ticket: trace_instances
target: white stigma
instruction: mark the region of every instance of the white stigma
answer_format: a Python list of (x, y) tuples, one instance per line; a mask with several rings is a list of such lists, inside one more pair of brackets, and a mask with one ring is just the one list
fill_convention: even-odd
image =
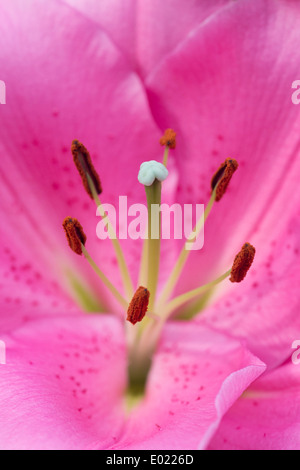
[(150, 160), (152, 161), (143, 162), (140, 167), (140, 170), (138, 176), (138, 181), (142, 184), (146, 186), (151, 186), (156, 178), (159, 181), (164, 181), (168, 176), (168, 171), (164, 165), (154, 160)]

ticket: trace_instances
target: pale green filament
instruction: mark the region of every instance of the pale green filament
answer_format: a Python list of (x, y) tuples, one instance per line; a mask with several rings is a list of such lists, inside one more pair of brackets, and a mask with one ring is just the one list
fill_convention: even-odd
[(169, 152), (169, 147), (168, 145), (166, 146), (165, 147), (163, 159), (163, 164), (166, 168), (167, 167)]
[(143, 329), (140, 335), (137, 337), (138, 341), (136, 345), (136, 349), (139, 353), (140, 358), (144, 358), (146, 363), (148, 359), (155, 349), (163, 327), (165, 323), (174, 311), (181, 307), (186, 303), (194, 299), (198, 298), (228, 277), (231, 272), (231, 268), (221, 276), (214, 280), (198, 288), (172, 299), (165, 307), (162, 314), (157, 322), (148, 322)]
[(104, 284), (110, 291), (112, 294), (124, 309), (127, 310), (128, 306), (128, 303), (125, 298), (123, 298), (119, 292), (100, 269), (91, 257), (83, 244), (81, 244), (81, 246), (82, 252), (89, 263), (90, 265), (99, 277)]
[[(157, 308), (158, 310), (163, 306), (170, 296), (172, 292), (178, 281), (184, 267), (190, 253), (190, 250), (187, 250), (184, 246), (178, 258), (174, 268), (164, 288), (158, 301)], [(204, 224), (208, 217), (215, 201), (216, 191), (216, 187), (212, 193), (212, 194), (204, 213), (197, 223), (195, 228), (188, 239), (188, 243), (193, 243), (196, 239), (203, 228)]]
[(161, 213), (160, 209), (161, 201), (161, 182), (156, 179), (151, 186), (145, 186), (146, 196), (147, 196), (148, 214), (148, 239), (147, 243), (148, 247), (148, 270), (147, 287), (150, 293), (149, 311), (151, 311), (154, 305), (158, 281), (160, 260), (161, 230)]
[(222, 275), (216, 279), (198, 288), (194, 289), (176, 297), (167, 303), (163, 313), (160, 317), (164, 322), (168, 318), (171, 313), (181, 307), (186, 303), (190, 301), (198, 298), (206, 292), (230, 276), (231, 272), (231, 268)]
[(114, 229), (109, 219), (107, 214), (102, 210), (101, 202), (96, 190), (93, 182), (89, 174), (87, 172), (86, 174), (89, 186), (91, 190), (93, 198), (98, 208), (100, 206), (100, 213), (102, 216), (102, 220), (106, 222), (108, 232), (114, 248), (116, 255), (117, 261), (119, 266), (124, 287), (126, 294), (127, 299), (129, 300), (133, 297), (134, 291), (133, 285), (125, 259), (121, 246), (117, 237)]
[[(144, 286), (146, 285), (148, 280), (147, 276), (148, 272), (148, 249), (149, 251), (148, 244), (148, 238), (146, 237), (143, 243), (142, 256), (141, 260), (139, 276), (139, 280), (138, 285), (140, 286)], [(147, 231), (148, 233), (148, 229), (147, 227)]]
[(79, 279), (72, 269), (68, 268), (65, 268), (65, 274), (67, 278), (72, 289), (71, 294), (84, 311), (92, 313), (93, 312), (107, 312), (107, 307), (97, 298), (96, 298), (94, 293), (90, 290), (88, 286), (86, 286), (82, 279)]

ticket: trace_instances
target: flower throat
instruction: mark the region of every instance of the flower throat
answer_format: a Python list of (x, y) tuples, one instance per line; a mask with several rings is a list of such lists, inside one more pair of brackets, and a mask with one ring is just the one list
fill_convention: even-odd
[[(123, 292), (119, 291), (95, 262), (86, 248), (87, 238), (83, 228), (77, 219), (69, 216), (62, 222), (70, 248), (78, 255), (83, 255), (110, 293), (118, 302), (122, 310), (128, 350), (128, 395), (143, 394), (151, 364), (151, 359), (155, 351), (163, 326), (168, 319), (189, 320), (201, 311), (204, 295), (209, 293), (218, 284), (227, 278), (232, 282), (241, 282), (245, 277), (254, 259), (256, 249), (249, 243), (245, 243), (234, 259), (232, 267), (217, 278), (206, 284), (178, 296), (171, 297), (192, 250), (183, 247), (159, 297), (156, 295), (157, 290), (160, 264), (161, 227), (161, 212), (155, 221), (152, 216), (152, 205), (160, 207), (163, 181), (168, 177), (167, 165), (170, 149), (176, 149), (176, 133), (171, 129), (167, 129), (160, 140), (160, 144), (165, 147), (162, 163), (152, 160), (141, 165), (138, 180), (145, 188), (148, 211), (148, 237), (145, 238), (143, 250), (141, 254), (140, 273), (138, 285), (134, 286), (122, 249), (113, 226), (107, 214), (102, 208), (100, 197), (103, 191), (99, 176), (93, 165), (89, 152), (77, 139), (73, 141), (71, 147), (74, 162), (81, 178), (83, 186), (90, 198), (94, 201), (105, 224), (114, 249), (115, 256), (121, 275), (123, 286)], [(211, 178), (211, 196), (204, 211), (187, 240), (190, 243), (194, 243), (203, 228), (215, 202), (219, 202), (224, 195), (232, 177), (239, 165), (236, 160), (227, 157)], [(154, 239), (151, 235), (155, 222), (158, 226), (156, 231), (160, 235)]]

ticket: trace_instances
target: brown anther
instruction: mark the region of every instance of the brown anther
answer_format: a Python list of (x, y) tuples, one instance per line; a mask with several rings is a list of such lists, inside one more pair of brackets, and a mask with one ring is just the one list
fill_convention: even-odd
[(100, 179), (92, 163), (91, 158), (89, 153), (82, 143), (81, 144), (78, 140), (74, 140), (71, 146), (71, 150), (75, 164), (81, 177), (84, 187), (89, 195), (93, 200), (93, 194), (89, 184), (87, 173), (92, 181), (96, 191), (98, 195), (102, 193), (102, 188), (101, 184)]
[(129, 305), (127, 312), (127, 321), (131, 322), (134, 326), (138, 321), (139, 322), (143, 319), (147, 311), (150, 297), (150, 293), (147, 288), (140, 286), (135, 293)]
[(211, 185), (212, 191), (216, 188), (216, 196), (215, 200), (218, 201), (220, 200), (226, 191), (227, 188), (233, 174), (238, 168), (238, 164), (236, 160), (229, 158), (227, 158), (223, 164), (219, 168), (213, 176), (211, 181)]
[(68, 242), (70, 247), (76, 254), (81, 255), (82, 253), (82, 248), (81, 244), (85, 245), (86, 240), (86, 236), (80, 223), (74, 218), (68, 217), (64, 219), (63, 224), (62, 224), (65, 231)]
[(171, 149), (175, 149), (176, 147), (176, 134), (174, 130), (172, 129), (167, 129), (162, 137), (161, 137), (160, 141), (160, 145), (169, 147)]
[(230, 282), (241, 282), (245, 277), (253, 262), (256, 250), (251, 244), (245, 243), (242, 248), (240, 252), (235, 257), (231, 273)]

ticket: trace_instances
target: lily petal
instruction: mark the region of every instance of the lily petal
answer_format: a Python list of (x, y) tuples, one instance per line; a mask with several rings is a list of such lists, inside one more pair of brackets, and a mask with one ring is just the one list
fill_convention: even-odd
[(300, 322), (299, 313), (300, 301), (299, 297), (300, 265), (299, 261), (300, 247), (300, 221), (292, 217), (285, 230), (280, 237), (276, 236), (263, 247), (265, 259), (258, 255), (259, 260), (254, 260), (254, 265), (243, 282), (238, 287), (234, 285), (224, 285), (219, 299), (206, 309), (203, 315), (199, 316), (199, 321), (205, 321), (221, 331), (227, 331), (239, 338), (245, 340), (249, 349), (271, 367), (275, 367), (285, 362), (290, 355), (290, 349), (295, 337), (296, 332), (300, 332)]
[(88, 317), (58, 318), (53, 316), (50, 320), (41, 320), (31, 323), (2, 338), (6, 346), (6, 364), (1, 365), (1, 419), (0, 440), (2, 449), (16, 449), (20, 450), (39, 449), (81, 449), (94, 448), (100, 440), (104, 447), (111, 445), (118, 436), (120, 426), (123, 422), (120, 398), (126, 385), (125, 348), (120, 322), (111, 317)]
[(47, 276), (47, 270), (41, 271), (31, 262), (20, 254), (17, 258), (15, 254), (7, 247), (2, 251), (0, 251), (0, 337), (5, 332), (10, 331), (31, 320), (43, 316), (55, 316), (62, 313), (67, 316), (83, 313), (74, 302), (70, 295), (65, 292), (57, 282)]
[(300, 276), (298, 259), (300, 247), (299, 231), (300, 221), (300, 194), (297, 190), (300, 173), (299, 109), (291, 101), (291, 85), (298, 73), (299, 5), (293, 2), (251, 1), (245, 0), (220, 11), (196, 30), (148, 77), (147, 84), (153, 112), (161, 126), (168, 125), (176, 129), (178, 144), (174, 154), (179, 171), (178, 200), (182, 203), (205, 202), (209, 197), (209, 181), (214, 172), (227, 156), (236, 158), (240, 166), (231, 181), (227, 192), (220, 202), (216, 203), (204, 229), (204, 248), (190, 256), (177, 289), (180, 293), (212, 280), (232, 266), (233, 259), (244, 242), (251, 242), (256, 248), (256, 256), (249, 274), (241, 286), (229, 287), (225, 284), (218, 292), (220, 296), (229, 291), (212, 309), (212, 322), (246, 340), (251, 350), (271, 366), (284, 362), (288, 354), (293, 330), (300, 327), (298, 286)]
[[(2, 166), (0, 192), (0, 215), (2, 221), (3, 239), (9, 240), (12, 232), (22, 230), (23, 252), (25, 246), (40, 264), (40, 268), (51, 269), (60, 280), (67, 264), (69, 271), (78, 272), (99, 292), (99, 282), (91, 271), (67, 249), (61, 224), (66, 216), (76, 216), (86, 231), (89, 249), (109, 277), (113, 277), (117, 287), (121, 288), (121, 281), (117, 271), (114, 254), (109, 240), (99, 240), (96, 235), (96, 227), (100, 220), (93, 203), (84, 191), (78, 174), (73, 164), (70, 149), (73, 138), (81, 140), (89, 150), (95, 165), (99, 172), (104, 190), (102, 201), (118, 207), (118, 195), (128, 196), (128, 205), (145, 201), (144, 189), (136, 181), (140, 165), (145, 158), (150, 160), (162, 152), (158, 142), (160, 135), (151, 115), (142, 83), (104, 31), (73, 9), (60, 2), (50, 2), (46, 6), (35, 0), (30, 0), (25, 4), (18, 0), (13, 2), (1, 2), (0, 12), (3, 23), (0, 41), (1, 79), (5, 80), (7, 92), (7, 104), (1, 107), (0, 149)], [(138, 266), (135, 260), (141, 251), (141, 241), (124, 240), (127, 258), (133, 277), (137, 278)], [(110, 297), (102, 290), (100, 297), (104, 299)]]
[(221, 163), (228, 157), (236, 158), (239, 165), (226, 194), (215, 206), (205, 226), (205, 238), (204, 249), (190, 257), (180, 283), (180, 292), (193, 288), (216, 277), (230, 266), (235, 255), (245, 241), (253, 243), (257, 249), (257, 257), (264, 257), (264, 247), (283, 233), (293, 217), (298, 217), (299, 192), (292, 189), (297, 187), (300, 171), (299, 109), (291, 101), (292, 92), (291, 85), (298, 73), (299, 9), (295, 2), (281, 2), (246, 0), (224, 8), (196, 29), (148, 77), (146, 82), (151, 107), (160, 127), (170, 126), (177, 131), (177, 147), (174, 153), (179, 172), (178, 202), (186, 203), (204, 202), (208, 200), (210, 179)]
[(300, 379), (299, 368), (290, 362), (280, 368), (259, 378), (240, 399), (236, 402), (223, 419), (219, 429), (210, 444), (210, 449), (230, 450), (298, 450), (300, 445), (300, 410), (299, 403)]
[(153, 365), (149, 378), (145, 399), (140, 406), (133, 412), (125, 429), (114, 449), (136, 449), (171, 450), (204, 449), (208, 444), (223, 415), (248, 385), (265, 370), (265, 365), (234, 339), (202, 326), (191, 323), (171, 323), (165, 327), (159, 348), (153, 359)]
[(123, 400), (126, 384), (126, 352), (122, 324), (115, 318), (104, 316), (62, 317), (33, 321), (9, 334), (2, 336), (6, 346), (6, 364), (1, 365), (0, 383), (2, 392), (0, 398), (0, 415), (1, 419), (0, 436), (1, 448), (8, 449), (169, 449), (205, 448), (225, 412), (241, 394), (265, 369), (264, 364), (250, 353), (237, 341), (206, 328), (190, 325), (169, 325), (163, 337), (158, 351), (154, 358), (145, 398), (129, 417), (125, 417)]
[(143, 76), (147, 74), (175, 48), (179, 42), (189, 34), (191, 30), (223, 7), (229, 4), (231, 0), (204, 0), (197, 2), (190, 0), (183, 2), (179, 0), (165, 0), (163, 6), (159, 0), (129, 0), (125, 2), (121, 0), (104, 0), (100, 2), (96, 0), (63, 0), (86, 16), (89, 20), (95, 21), (104, 29), (137, 71)]

